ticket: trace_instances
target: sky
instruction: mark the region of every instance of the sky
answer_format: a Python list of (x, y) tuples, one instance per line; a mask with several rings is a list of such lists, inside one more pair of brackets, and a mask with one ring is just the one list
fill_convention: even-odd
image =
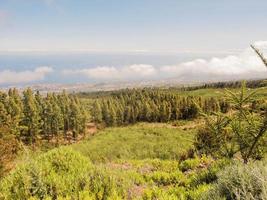
[[(267, 0), (261, 0), (165, 0), (46, 0), (0, 0), (0, 85), (46, 82), (73, 80), (73, 82), (94, 82), (120, 80), (144, 80), (174, 78), (190, 81), (199, 80), (205, 80), (218, 77), (223, 80), (227, 76), (254, 77), (262, 77), (265, 69), (253, 52), (249, 48), (250, 44), (256, 43), (265, 54), (267, 45)], [(98, 62), (93, 62), (89, 60), (94, 54), (102, 55), (102, 60)], [(62, 62), (52, 62), (51, 56), (60, 55)], [(77, 57), (71, 61), (71, 66), (64, 64), (63, 60), (68, 60), (71, 55)], [(156, 56), (166, 56), (157, 63), (153, 62)], [(87, 61), (81, 62), (78, 55), (83, 55), (82, 60), (89, 54)], [(12, 63), (5, 60), (13, 56)], [(35, 65), (32, 61), (38, 58), (39, 62)], [(115, 56), (107, 59), (111, 55), (120, 55), (119, 59)], [(46, 55), (40, 59), (40, 55)], [(147, 59), (141, 59), (144, 55)]]

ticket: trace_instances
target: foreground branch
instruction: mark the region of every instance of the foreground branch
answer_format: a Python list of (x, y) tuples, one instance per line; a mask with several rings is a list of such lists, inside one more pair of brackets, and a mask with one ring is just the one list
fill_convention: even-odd
[(263, 62), (266, 67), (267, 67), (267, 60), (264, 56), (263, 53), (259, 52), (261, 51), (253, 45), (251, 45), (252, 50), (253, 49)]

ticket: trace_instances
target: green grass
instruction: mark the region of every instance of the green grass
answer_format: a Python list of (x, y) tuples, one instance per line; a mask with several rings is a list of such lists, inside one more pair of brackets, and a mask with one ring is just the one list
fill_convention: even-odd
[[(204, 98), (214, 97), (224, 97), (225, 95), (225, 89), (221, 88), (213, 89), (215, 88), (209, 88), (207, 89), (201, 89), (190, 91), (178, 91), (177, 93), (182, 96), (200, 96)], [(257, 94), (257, 98), (262, 98), (267, 97), (267, 87), (261, 87), (263, 88), (251, 89), (248, 90), (257, 90), (258, 92)], [(237, 92), (241, 90), (238, 88), (232, 88), (228, 90), (230, 90), (234, 92)]]
[(72, 148), (80, 152), (87, 157), (89, 157), (93, 162), (102, 161), (108, 161), (120, 159), (145, 159), (149, 158), (154, 159), (156, 158), (161, 159), (178, 159), (185, 152), (192, 147), (195, 130), (184, 130), (172, 127), (166, 124), (155, 124), (141, 123), (134, 125), (125, 127), (109, 128), (99, 132), (98, 134), (91, 138), (78, 144), (74, 144)]

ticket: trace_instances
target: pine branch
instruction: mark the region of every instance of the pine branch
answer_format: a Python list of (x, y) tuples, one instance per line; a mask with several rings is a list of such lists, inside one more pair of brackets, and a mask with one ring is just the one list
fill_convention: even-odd
[(251, 45), (251, 47), (256, 53), (262, 61), (267, 68), (267, 60), (264, 56), (263, 53), (259, 52), (261, 51), (253, 45)]

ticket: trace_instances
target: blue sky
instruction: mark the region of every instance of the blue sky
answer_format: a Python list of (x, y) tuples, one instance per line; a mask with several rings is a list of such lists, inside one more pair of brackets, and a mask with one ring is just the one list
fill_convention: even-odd
[[(188, 81), (203, 80), (210, 80), (211, 76), (215, 80), (223, 80), (226, 76), (247, 78), (256, 77), (262, 77), (265, 69), (252, 51), (248, 49), (250, 44), (256, 42), (262, 51), (266, 53), (267, 41), (267, 0), (262, 0), (0, 0), (0, 61), (0, 85), (46, 82), (53, 82), (71, 80), (75, 82), (94, 82), (120, 80), (144, 80), (174, 78)], [(119, 56), (109, 57), (110, 53)], [(61, 55), (55, 60), (57, 54)], [(94, 57), (95, 52), (99, 55)]]
[(267, 0), (225, 0), (221, 1), (213, 0), (113, 0), (19, 0), (0, 0), (0, 14), (1, 18), (0, 25), (0, 50), (46, 50), (50, 51), (61, 50), (84, 50), (112, 52), (139, 51), (164, 52), (199, 51), (215, 51), (222, 52), (242, 49), (248, 46), (252, 41), (264, 40), (267, 34)]

